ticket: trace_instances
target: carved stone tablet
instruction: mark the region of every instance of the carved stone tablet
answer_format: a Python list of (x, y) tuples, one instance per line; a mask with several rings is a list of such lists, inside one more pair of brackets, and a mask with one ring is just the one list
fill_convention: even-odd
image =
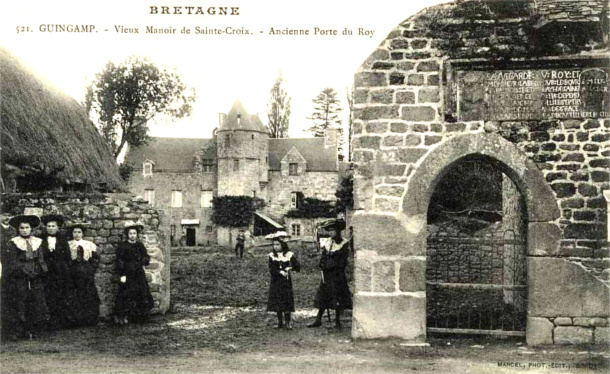
[(597, 118), (610, 116), (610, 87), (609, 78), (610, 68), (602, 67), (586, 68), (502, 70), (478, 71), (457, 71), (457, 106), (458, 118), (463, 121), (478, 120), (530, 120), (580, 118)]

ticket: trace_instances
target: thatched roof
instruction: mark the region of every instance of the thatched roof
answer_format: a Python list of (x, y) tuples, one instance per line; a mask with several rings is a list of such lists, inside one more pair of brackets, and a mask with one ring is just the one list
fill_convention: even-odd
[(74, 182), (95, 185), (106, 185), (108, 189), (117, 189), (123, 184), (115, 161), (94, 125), (89, 119), (84, 108), (71, 97), (43, 78), (35, 75), (7, 50), (0, 47), (0, 90), (2, 97), (0, 103), (1, 151), (3, 170), (10, 164), (24, 170), (42, 171), (48, 173), (57, 172), (56, 176), (68, 184)]

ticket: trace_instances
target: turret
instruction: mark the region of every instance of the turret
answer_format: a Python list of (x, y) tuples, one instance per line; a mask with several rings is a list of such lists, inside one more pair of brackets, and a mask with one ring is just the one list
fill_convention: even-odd
[(218, 173), (218, 195), (244, 195), (265, 198), (266, 194), (265, 186), (267, 182), (268, 168), (268, 143), (269, 137), (266, 129), (258, 115), (249, 115), (238, 99), (227, 114), (221, 113), (219, 117), (219, 127), (216, 133), (217, 143)]

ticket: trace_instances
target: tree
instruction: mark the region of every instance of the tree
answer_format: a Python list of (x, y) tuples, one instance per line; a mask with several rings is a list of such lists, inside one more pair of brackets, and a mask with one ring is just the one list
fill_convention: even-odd
[(337, 199), (335, 205), (335, 209), (337, 214), (341, 213), (346, 214), (350, 210), (352, 210), (354, 205), (353, 188), (354, 187), (353, 180), (353, 174), (350, 170), (350, 172), (342, 178), (340, 184), (337, 189), (335, 195)]
[(126, 144), (136, 147), (148, 142), (148, 122), (157, 115), (164, 115), (172, 119), (180, 118), (190, 115), (195, 97), (194, 89), (188, 90), (181, 78), (175, 71), (159, 68), (146, 58), (135, 56), (130, 56), (123, 62), (117, 65), (109, 61), (102, 70), (95, 77), (94, 81), (87, 87), (85, 97), (85, 106), (89, 114), (98, 125), (98, 129), (106, 141), (115, 158), (118, 158)]
[(291, 112), (290, 106), (291, 104), (291, 99), (287, 94), (285, 86), (285, 81), (280, 73), (270, 91), (270, 99), (267, 105), (268, 125), (268, 130), (270, 138), (285, 138), (288, 136), (289, 120)]
[(314, 103), (314, 110), (311, 117), (307, 118), (314, 121), (314, 126), (306, 130), (312, 132), (315, 137), (324, 137), (327, 128), (341, 128), (342, 121), (339, 116), (342, 110), (339, 99), (337, 98), (337, 94), (333, 88), (326, 88), (320, 92), (316, 98), (311, 101)]

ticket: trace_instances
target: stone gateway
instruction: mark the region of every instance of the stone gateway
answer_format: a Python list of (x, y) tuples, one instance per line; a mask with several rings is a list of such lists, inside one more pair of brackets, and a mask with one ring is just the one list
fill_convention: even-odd
[[(396, 337), (421, 343), (435, 332), (522, 336), (530, 345), (551, 344), (607, 343), (610, 323), (610, 268), (607, 203), (603, 196), (610, 188), (610, 106), (607, 1), (577, 1), (563, 2), (544, 1), (532, 2), (465, 1), (430, 7), (395, 27), (356, 72), (354, 86), (354, 128), (353, 143), (355, 212), (352, 221), (355, 233), (355, 293), (352, 334), (355, 339)], [(498, 252), (498, 241), (484, 236), (462, 237), (441, 232), (431, 221), (431, 210), (437, 206), (435, 189), (452, 170), (465, 163), (484, 162), (502, 173), (500, 224), (519, 234), (500, 241), (504, 252)], [(491, 298), (480, 297), (475, 304), (481, 311), (477, 326), (460, 321), (447, 320), (446, 325), (434, 325), (438, 287), (462, 295), (490, 294), (495, 289), (497, 305), (490, 305)], [(521, 324), (507, 328), (505, 315), (493, 314), (502, 309), (524, 317)], [(516, 208), (517, 220), (507, 213), (511, 203)]]

